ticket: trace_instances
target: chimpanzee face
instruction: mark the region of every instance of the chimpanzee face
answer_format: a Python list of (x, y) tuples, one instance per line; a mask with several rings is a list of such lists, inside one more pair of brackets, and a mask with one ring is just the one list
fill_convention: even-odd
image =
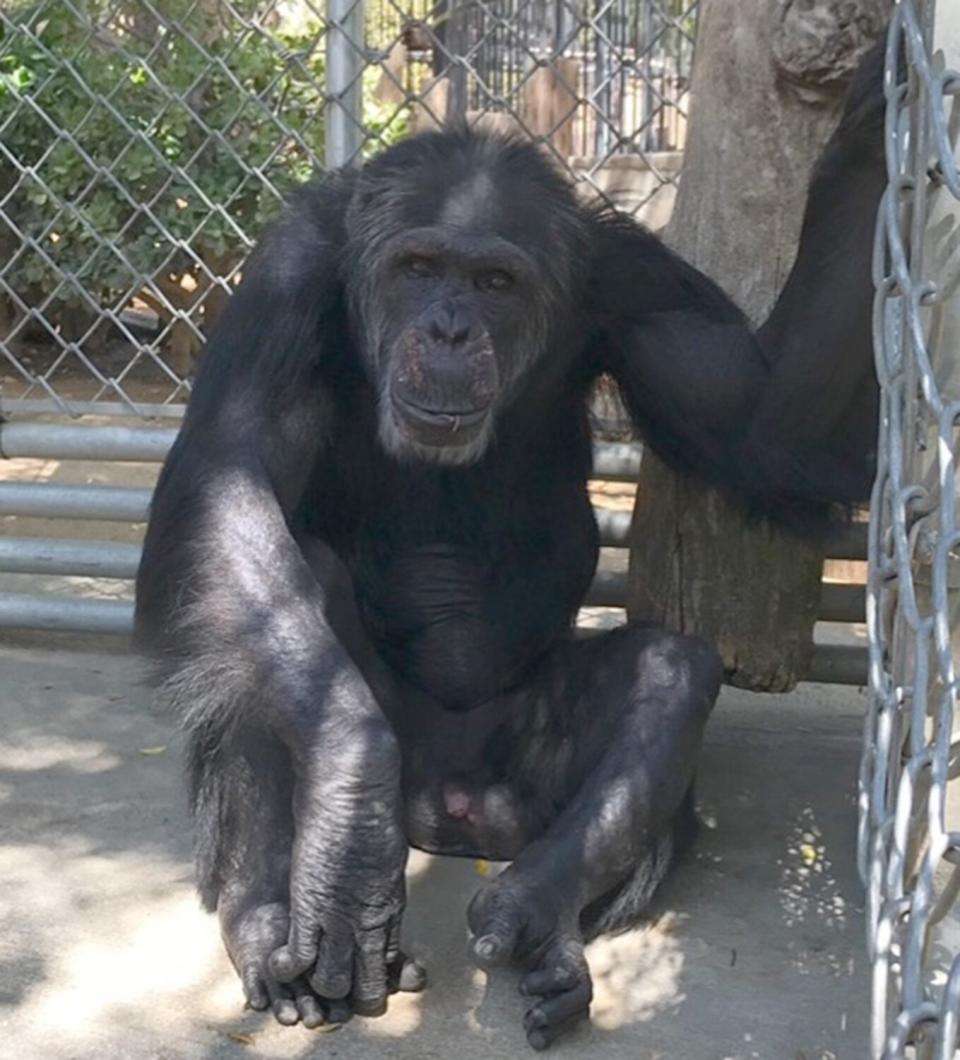
[[(559, 241), (556, 216), (575, 215), (569, 191), (531, 147), (464, 138), (464, 155), (443, 182), (417, 157), (378, 180), (361, 179), (348, 223), (357, 246), (352, 259), (351, 300), (364, 363), (378, 393), (379, 440), (397, 458), (450, 465), (470, 464), (481, 457), (494, 435), (497, 414), (548, 347), (551, 333), (565, 301), (570, 301), (571, 249)], [(423, 185), (437, 182), (436, 196)]]
[(524, 369), (530, 353), (524, 319), (536, 287), (536, 268), (528, 256), (518, 247), (496, 236), (470, 234), (440, 226), (411, 229), (388, 244), (379, 285), (384, 324), (378, 360), (382, 375), (380, 434), (389, 451), (414, 454), (444, 463), (469, 463), (483, 452), (491, 435), (497, 401)]

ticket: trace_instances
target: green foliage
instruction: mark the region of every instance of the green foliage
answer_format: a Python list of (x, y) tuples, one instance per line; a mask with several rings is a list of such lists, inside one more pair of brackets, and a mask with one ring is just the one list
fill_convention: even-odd
[[(212, 268), (227, 271), (245, 252), (244, 234), (251, 239), (277, 210), (288, 187), (309, 177), (323, 154), (323, 37), (317, 19), (308, 17), (267, 30), (246, 29), (244, 22), (257, 14), (253, 0), (232, 0), (243, 21), (231, 16), (227, 5), (193, 0), (165, 0), (161, 22), (133, 0), (126, 5), (104, 0), (47, 1), (0, 12), (0, 188), (4, 212), (18, 231), (0, 227), (0, 251), (7, 260), (26, 237), (32, 244), (8, 276), (29, 304), (56, 290), (55, 300), (77, 304), (82, 287), (99, 304), (121, 302), (136, 292), (142, 277), (183, 274), (195, 265), (194, 254)], [(369, 115), (371, 131), (396, 138), (405, 125), (375, 111)], [(71, 279), (63, 287), (57, 268)]]

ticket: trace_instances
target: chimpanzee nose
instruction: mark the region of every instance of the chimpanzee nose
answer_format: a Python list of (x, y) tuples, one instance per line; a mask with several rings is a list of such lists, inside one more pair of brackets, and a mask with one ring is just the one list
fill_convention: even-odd
[(472, 337), (474, 329), (473, 324), (468, 314), (454, 304), (442, 303), (432, 310), (426, 323), (426, 330), (429, 337), (434, 343), (447, 345), (452, 349), (464, 344)]

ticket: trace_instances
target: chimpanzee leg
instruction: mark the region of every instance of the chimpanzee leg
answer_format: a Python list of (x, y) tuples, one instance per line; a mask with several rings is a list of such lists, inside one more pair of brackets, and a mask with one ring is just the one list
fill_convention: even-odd
[[(269, 956), (288, 941), (291, 858), (295, 831), (292, 805), (294, 774), (288, 749), (267, 730), (251, 729), (212, 734), (194, 732), (191, 759), (198, 793), (196, 823), (202, 894), (208, 907), (216, 907), (226, 948), (241, 980), (248, 1004), (257, 1010), (271, 1007), (278, 1021), (316, 1026), (326, 1021), (341, 1022), (350, 1016), (351, 1008), (345, 1001), (322, 1000), (314, 985), (320, 985), (312, 973), (281, 983), (270, 971)], [(319, 542), (304, 539), (300, 544), (313, 572), (326, 591), (328, 621), (377, 696), (389, 697), (386, 672), (363, 637), (355, 611), (349, 577), (334, 552)], [(420, 989), (424, 980), (422, 971), (399, 953), (390, 971), (392, 989)], [(215, 860), (204, 855), (204, 845), (219, 852)]]
[(508, 787), (518, 808), (536, 806), (545, 817), (554, 806), (553, 821), (520, 851), (509, 868), (475, 897), (468, 912), (475, 958), (485, 968), (516, 958), (528, 968), (521, 991), (540, 998), (525, 1015), (529, 1043), (541, 1049), (587, 1014), (592, 987), (583, 953), (584, 934), (622, 926), (641, 911), (664, 874), (692, 816), (692, 787), (703, 730), (719, 689), (721, 670), (718, 658), (698, 639), (652, 629), (629, 627), (604, 636), (557, 648), (525, 688), (512, 695), (506, 734)]

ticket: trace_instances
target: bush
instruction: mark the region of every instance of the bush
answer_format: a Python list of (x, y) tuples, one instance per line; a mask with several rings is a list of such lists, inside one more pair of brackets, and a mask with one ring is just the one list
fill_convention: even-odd
[[(312, 14), (265, 30), (255, 28), (256, 3), (240, 0), (228, 5), (192, 0), (166, 0), (162, 18), (145, 13), (144, 5), (103, 0), (52, 1), (0, 12), (0, 220), (0, 246), (6, 261), (28, 240), (5, 279), (27, 306), (43, 304), (46, 318), (60, 324), (64, 307), (124, 306), (147, 280), (168, 296), (188, 273), (205, 285), (209, 274), (229, 276), (290, 185), (308, 178), (323, 155), (323, 29)], [(404, 133), (402, 122), (390, 124), (392, 138)], [(369, 125), (376, 129), (378, 115), (369, 114)]]

